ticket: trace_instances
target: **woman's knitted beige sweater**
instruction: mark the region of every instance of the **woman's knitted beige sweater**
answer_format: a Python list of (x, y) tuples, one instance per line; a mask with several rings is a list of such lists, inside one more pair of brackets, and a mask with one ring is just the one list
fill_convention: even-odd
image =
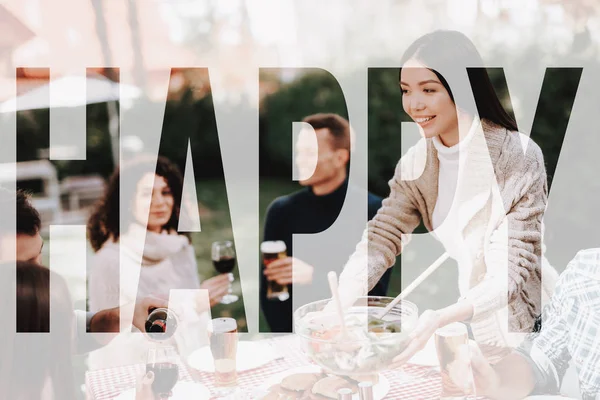
[[(499, 310), (508, 310), (509, 332), (530, 332), (535, 318), (541, 310), (541, 247), (542, 217), (547, 203), (547, 181), (542, 152), (535, 143), (517, 132), (512, 132), (489, 121), (483, 120), (467, 151), (464, 172), (461, 176), (455, 197), (459, 205), (459, 229), (467, 246), (472, 269), (466, 288), (471, 288), (463, 296), (474, 305), (473, 326), (496, 315), (496, 325), (501, 326), (502, 322), (497, 315)], [(340, 290), (348, 303), (353, 295), (364, 295), (380, 278), (387, 268), (393, 265), (410, 235), (422, 219), (428, 231), (432, 230), (432, 214), (437, 200), (439, 161), (435, 147), (430, 139), (423, 139), (399, 161), (394, 177), (389, 181), (390, 193), (375, 217), (368, 223), (368, 227), (340, 277)], [(363, 284), (368, 276), (368, 285)]]

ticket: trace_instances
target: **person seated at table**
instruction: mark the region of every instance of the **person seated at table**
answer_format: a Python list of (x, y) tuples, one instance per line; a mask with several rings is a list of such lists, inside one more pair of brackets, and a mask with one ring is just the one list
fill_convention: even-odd
[[(71, 298), (64, 279), (47, 268), (32, 261), (15, 261), (11, 263), (5, 262), (0, 267), (0, 291), (3, 307), (3, 327), (0, 333), (0, 399), (34, 400), (75, 399), (72, 365), (72, 350), (74, 346), (74, 317)], [(8, 306), (12, 304), (16, 292), (16, 309)], [(15, 281), (16, 268), (16, 288), (12, 285)], [(52, 290), (49, 289), (52, 280)]]
[[(5, 309), (3, 328), (0, 333), (0, 398), (19, 400), (77, 400), (73, 375), (72, 350), (76, 346), (75, 321), (70, 293), (63, 277), (44, 266), (32, 261), (14, 261), (0, 265), (0, 294), (4, 305), (11, 305), (10, 297), (16, 295), (16, 310)], [(150, 389), (154, 376), (149, 376), (139, 383), (135, 400), (157, 400)], [(16, 271), (16, 288), (12, 285), (15, 280)], [(49, 289), (52, 280), (52, 290)]]
[[(532, 333), (522, 345), (495, 365), (490, 365), (482, 355), (477, 346), (470, 346), (471, 364), (478, 394), (495, 399), (512, 399), (523, 398), (532, 394), (558, 394), (560, 389), (567, 396), (585, 399), (600, 399), (600, 393), (600, 303), (600, 248), (580, 251), (570, 263), (560, 277), (550, 302), (545, 308), (541, 318), (541, 328), (537, 333)], [(579, 393), (573, 393), (566, 388), (568, 371), (573, 371), (573, 366), (579, 382)]]
[[(115, 307), (134, 300), (139, 296), (154, 294), (169, 294), (170, 289), (208, 289), (211, 305), (217, 304), (228, 291), (229, 283), (227, 275), (223, 274), (200, 283), (195, 255), (189, 233), (177, 232), (182, 200), (183, 178), (178, 167), (165, 157), (142, 156), (115, 170), (110, 178), (105, 193), (96, 206), (87, 224), (88, 237), (95, 254), (92, 259), (89, 274), (89, 306), (92, 311)], [(145, 339), (129, 332), (123, 332), (110, 345), (90, 355), (90, 367), (99, 368), (128, 363), (143, 362), (147, 344)], [(189, 339), (176, 333), (175, 339), (183, 342)]]
[[(301, 176), (300, 184), (304, 189), (276, 199), (269, 205), (265, 220), (264, 241), (282, 240), (286, 243), (288, 257), (271, 262), (263, 271), (260, 290), (261, 307), (272, 332), (292, 332), (292, 283), (299, 285), (310, 285), (310, 291), (317, 296), (328, 295), (326, 275), (334, 265), (342, 265), (351, 253), (353, 246), (349, 243), (346, 247), (346, 251), (333, 254), (329, 251), (319, 252), (319, 265), (294, 257), (292, 238), (294, 234), (306, 234), (322, 232), (330, 227), (336, 220), (341, 210), (347, 195), (347, 190), (357, 190), (348, 186), (348, 168), (351, 151), (351, 130), (348, 121), (337, 114), (321, 113), (305, 117), (302, 121), (311, 125), (316, 135), (316, 147), (313, 132), (309, 130), (301, 130), (296, 145), (296, 164), (301, 174), (307, 175), (313, 166), (311, 162), (314, 157), (318, 157), (315, 171), (309, 176)], [(268, 280), (288, 287), (290, 298), (284, 301), (267, 299)], [(369, 294), (385, 297), (392, 269), (388, 269)], [(368, 209), (366, 218), (370, 220), (381, 206), (382, 199), (374, 194), (367, 192)]]
[[(5, 209), (11, 208), (15, 209), (16, 219), (16, 230), (8, 230), (8, 221), (0, 218), (0, 262), (26, 261), (41, 264), (41, 259), (43, 240), (40, 234), (41, 228), (41, 219), (39, 213), (31, 203), (29, 195), (24, 190), (11, 191), (0, 187), (0, 208)], [(95, 312), (87, 312), (80, 310), (75, 310), (76, 325), (75, 352), (80, 353), (90, 352), (106, 344), (113, 337), (109, 335), (104, 335), (100, 338), (87, 335), (85, 331), (95, 333), (118, 332), (121, 310), (120, 306), (108, 309), (102, 309)], [(150, 308), (167, 307), (167, 300), (153, 296), (148, 296), (126, 305), (126, 309), (133, 310), (133, 325), (141, 329), (144, 325)], [(78, 329), (86, 325), (86, 330)]]

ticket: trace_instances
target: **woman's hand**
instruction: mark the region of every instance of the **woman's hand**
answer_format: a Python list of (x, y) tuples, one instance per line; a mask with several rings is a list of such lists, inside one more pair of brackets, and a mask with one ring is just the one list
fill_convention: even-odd
[(206, 280), (201, 283), (200, 288), (208, 290), (210, 303), (211, 307), (219, 303), (223, 296), (228, 293), (229, 283), (229, 274), (222, 274)]
[(136, 386), (136, 395), (135, 400), (158, 400), (158, 397), (154, 393), (151, 386), (154, 380), (154, 372), (150, 371), (139, 380)]
[(439, 311), (430, 310), (426, 310), (420, 317), (414, 330), (409, 336), (409, 343), (404, 351), (393, 359), (391, 368), (396, 368), (405, 364), (419, 351), (423, 349), (430, 338), (441, 325), (441, 317)]
[(426, 344), (436, 330), (451, 323), (468, 320), (472, 318), (473, 314), (473, 306), (469, 300), (462, 299), (456, 303), (439, 310), (426, 310), (420, 317), (414, 330), (409, 336), (410, 343), (405, 350), (392, 361), (392, 368), (396, 368), (408, 362), (413, 355), (424, 348)]

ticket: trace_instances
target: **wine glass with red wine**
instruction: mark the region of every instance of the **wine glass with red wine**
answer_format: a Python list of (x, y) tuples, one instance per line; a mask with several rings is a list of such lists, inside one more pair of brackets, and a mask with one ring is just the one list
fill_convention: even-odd
[(237, 295), (232, 294), (232, 283), (234, 279), (232, 272), (234, 270), (236, 262), (236, 257), (232, 241), (220, 241), (212, 243), (212, 260), (215, 268), (220, 274), (229, 274), (229, 286), (228, 293), (220, 301), (221, 304), (230, 304), (235, 302), (239, 299)]
[(179, 370), (177, 362), (177, 356), (174, 347), (170, 346), (156, 346), (148, 349), (146, 367), (146, 374), (151, 370), (154, 374), (154, 380), (152, 383), (152, 389), (155, 395), (160, 399), (169, 399), (172, 395), (172, 391), (176, 384), (179, 378)]

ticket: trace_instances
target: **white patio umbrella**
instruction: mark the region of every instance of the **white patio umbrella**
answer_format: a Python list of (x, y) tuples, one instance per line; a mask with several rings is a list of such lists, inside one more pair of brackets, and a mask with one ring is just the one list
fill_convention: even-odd
[[(45, 85), (38, 87), (19, 96), (0, 103), (0, 113), (12, 112), (23, 110), (43, 109), (53, 107), (75, 107), (90, 104), (114, 101), (125, 101), (137, 98), (141, 95), (141, 90), (134, 86), (114, 82), (100, 75), (94, 75), (93, 77), (77, 76), (68, 76), (59, 78)], [(49, 96), (52, 87), (53, 97)], [(85, 96), (80, 95), (85, 92)]]
[[(38, 109), (83, 106), (87, 104), (106, 103), (119, 101), (124, 105), (141, 96), (143, 92), (135, 86), (114, 82), (100, 75), (91, 76), (67, 76), (59, 78), (16, 97), (0, 103), (0, 113)], [(118, 166), (118, 129), (119, 125), (118, 116), (114, 115), (109, 122), (109, 131), (112, 143), (113, 155), (113, 160)]]

